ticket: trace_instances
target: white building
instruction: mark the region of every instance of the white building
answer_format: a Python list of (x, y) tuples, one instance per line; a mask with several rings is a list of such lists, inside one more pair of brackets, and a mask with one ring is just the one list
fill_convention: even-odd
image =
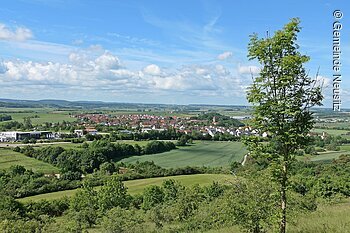
[(5, 142), (16, 141), (17, 139), (17, 133), (19, 132), (0, 132), (0, 140), (1, 142)]

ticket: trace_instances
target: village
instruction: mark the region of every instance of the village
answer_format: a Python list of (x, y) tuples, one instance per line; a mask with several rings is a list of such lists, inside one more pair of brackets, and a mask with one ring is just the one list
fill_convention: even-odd
[[(80, 114), (74, 116), (79, 119), (82, 125), (84, 125), (86, 129), (86, 133), (91, 133), (95, 134), (98, 132), (90, 126), (94, 125), (115, 126), (122, 129), (121, 133), (131, 134), (135, 132), (141, 132), (143, 133), (151, 131), (164, 131), (170, 128), (174, 129), (178, 132), (186, 134), (190, 134), (193, 132), (198, 132), (204, 135), (209, 135), (213, 138), (215, 134), (229, 134), (233, 136), (239, 137), (243, 135), (261, 135), (258, 131), (249, 126), (226, 126), (221, 125), (216, 116), (213, 117), (212, 120), (206, 120), (196, 119), (192, 117), (164, 116), (145, 114), (140, 114), (120, 115), (112, 116), (105, 114)], [(267, 137), (267, 133), (265, 132), (261, 134), (262, 137)], [(84, 133), (80, 130), (74, 133)], [(234, 119), (236, 118), (230, 117)]]
[[(79, 114), (74, 116), (77, 120), (72, 123), (74, 127), (73, 135), (79, 138), (88, 134), (93, 135), (105, 133), (97, 130), (100, 126), (117, 128), (119, 133), (127, 134), (140, 133), (148, 133), (151, 131), (156, 131), (160, 132), (172, 129), (179, 133), (188, 134), (195, 132), (205, 136), (209, 135), (209, 136), (213, 137), (218, 134), (228, 134), (232, 136), (239, 137), (243, 135), (259, 135), (263, 137), (267, 137), (267, 133), (263, 133), (260, 135), (258, 131), (248, 126), (236, 126), (232, 125), (226, 126), (221, 125), (216, 116), (209, 120), (194, 119), (193, 117), (164, 116), (145, 114), (136, 114), (111, 116), (106, 114)], [(48, 131), (28, 131), (24, 132), (20, 131), (12, 131), (0, 132), (0, 142), (7, 142), (22, 141), (26, 139), (35, 139), (56, 140), (62, 138), (67, 132), (55, 132), (46, 130)]]

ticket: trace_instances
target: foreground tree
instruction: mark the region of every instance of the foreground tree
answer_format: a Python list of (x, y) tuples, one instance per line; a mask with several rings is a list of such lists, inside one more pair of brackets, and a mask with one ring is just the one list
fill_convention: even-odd
[(251, 36), (248, 48), (248, 56), (250, 60), (257, 59), (262, 66), (260, 73), (257, 77), (253, 77), (253, 82), (248, 91), (247, 98), (249, 102), (253, 104), (254, 111), (253, 116), (252, 125), (261, 132), (267, 132), (269, 136), (268, 142), (261, 142), (260, 137), (249, 137), (245, 141), (252, 156), (258, 158), (265, 158), (270, 162), (275, 180), (279, 183), (281, 208), (280, 219), (280, 232), (284, 233), (286, 229), (287, 198), (286, 193), (288, 185), (288, 169), (296, 154), (297, 150), (306, 145), (308, 141), (308, 133), (313, 127), (314, 122), (310, 108), (316, 105), (320, 105), (323, 98), (321, 91), (321, 86), (311, 79), (303, 67), (304, 63), (309, 62), (309, 57), (301, 54), (298, 50), (297, 35), (300, 30), (299, 19), (293, 18), (291, 22), (285, 25), (283, 29), (276, 32), (272, 37), (260, 38), (255, 34)]

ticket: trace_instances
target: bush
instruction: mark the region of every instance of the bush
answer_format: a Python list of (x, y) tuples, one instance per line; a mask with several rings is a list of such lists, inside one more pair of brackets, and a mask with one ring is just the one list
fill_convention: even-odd
[(142, 212), (131, 209), (130, 210), (119, 208), (121, 207), (116, 207), (108, 211), (105, 217), (103, 217), (101, 225), (103, 229), (103, 232), (108, 233), (122, 233), (147, 232), (144, 226), (143, 227), (144, 220), (144, 216)]

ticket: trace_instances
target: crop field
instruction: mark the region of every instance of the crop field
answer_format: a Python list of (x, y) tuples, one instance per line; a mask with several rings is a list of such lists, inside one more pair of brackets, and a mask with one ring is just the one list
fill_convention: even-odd
[[(233, 182), (235, 178), (231, 175), (219, 174), (197, 174), (193, 175), (186, 175), (163, 177), (151, 178), (126, 181), (124, 183), (127, 188), (130, 194), (134, 194), (141, 193), (144, 189), (146, 187), (150, 185), (161, 185), (163, 181), (169, 179), (173, 179), (178, 181), (185, 186), (189, 186), (197, 184), (202, 185), (208, 185), (215, 181), (222, 183), (226, 183)], [(37, 201), (44, 199), (48, 200), (57, 199), (65, 196), (69, 197), (75, 194), (78, 189), (73, 189), (75, 190), (70, 190), (55, 192), (44, 194), (18, 199), (22, 202)], [(96, 187), (97, 189), (100, 187)]]
[(31, 169), (34, 171), (46, 173), (56, 173), (60, 170), (59, 169), (47, 163), (37, 160), (33, 158), (30, 158), (20, 153), (12, 151), (11, 149), (5, 148), (0, 148), (0, 169), (7, 169), (14, 165), (21, 165), (25, 167), (27, 169)]
[(65, 121), (74, 121), (77, 119), (70, 116), (68, 111), (58, 111), (53, 109), (47, 108), (29, 108), (31, 109), (22, 108), (16, 109), (18, 108), (0, 108), (0, 113), (5, 113), (3, 114), (11, 115), (13, 121), (17, 121), (22, 122), (24, 117), (30, 117), (32, 122), (32, 124), (36, 125), (37, 124), (41, 124), (45, 122), (55, 123)]
[(331, 129), (327, 129), (315, 128), (311, 131), (314, 132), (319, 133), (326, 132), (331, 135), (337, 136), (340, 135), (344, 135), (349, 132), (350, 132), (349, 130), (343, 130)]
[(158, 154), (146, 155), (138, 156), (134, 156), (123, 159), (122, 162), (130, 162), (132, 163), (138, 161), (154, 161), (158, 165), (162, 167), (169, 168), (174, 167), (197, 166), (228, 166), (231, 162), (236, 161), (240, 162), (247, 151), (244, 146), (241, 142), (222, 142), (200, 141), (196, 141), (193, 145), (181, 147), (177, 149), (171, 151)]

